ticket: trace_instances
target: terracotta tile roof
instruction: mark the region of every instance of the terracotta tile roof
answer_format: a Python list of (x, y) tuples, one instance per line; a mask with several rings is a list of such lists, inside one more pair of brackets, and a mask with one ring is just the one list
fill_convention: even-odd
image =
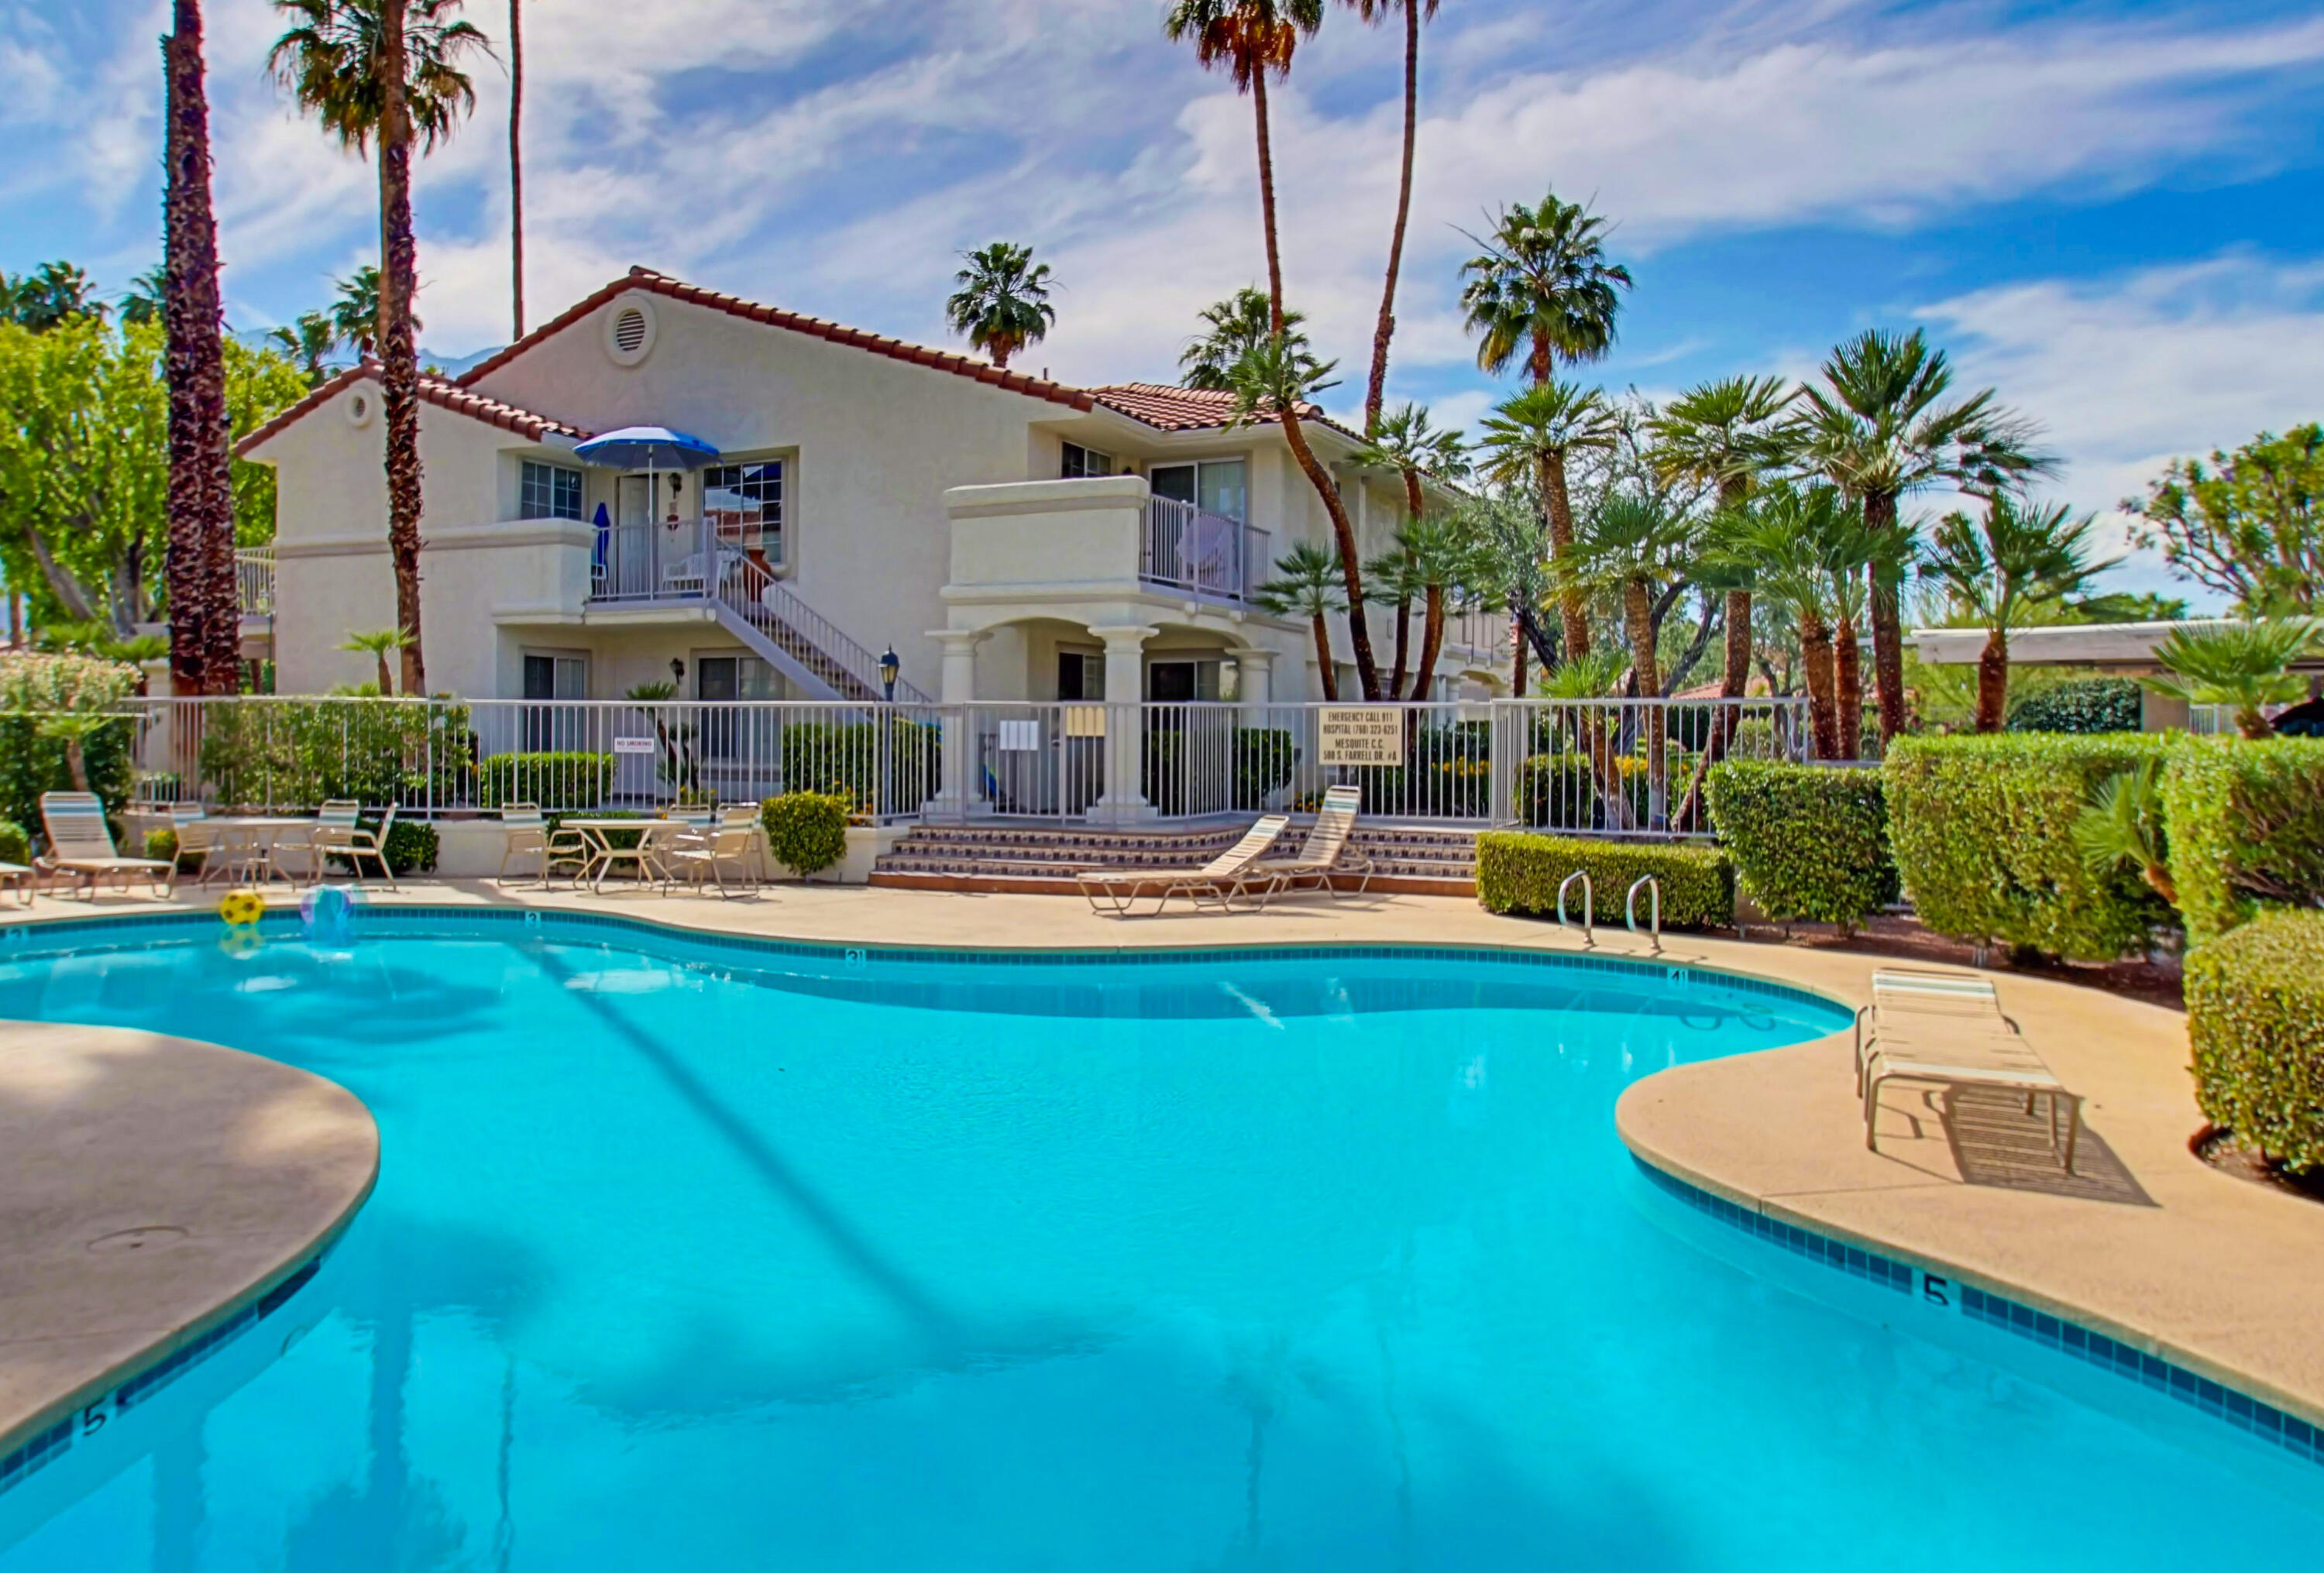
[[(1234, 395), (1222, 391), (1194, 390), (1179, 386), (1134, 382), (1097, 388), (1090, 391), (1099, 403), (1167, 432), (1224, 428), (1233, 419)], [(1318, 406), (1310, 403), (1300, 406), (1301, 419), (1323, 425), (1351, 439), (1360, 441), (1360, 435), (1331, 420)], [(1276, 418), (1264, 417), (1258, 424), (1267, 424)]]
[(627, 276), (613, 281), (521, 339), (462, 373), (457, 382), (466, 388), (623, 293), (643, 291), (708, 308), (749, 320), (853, 346), (904, 362), (956, 374), (1006, 390), (1085, 411), (1095, 407), (1090, 392), (1019, 373), (1001, 371), (983, 362), (951, 352), (936, 350), (704, 289), (642, 268), (632, 268)]
[[(551, 434), (586, 440), (592, 434), (583, 429), (467, 390), (454, 382), (423, 373), (418, 381), (421, 400), (537, 441)], [(244, 437), (235, 446), (236, 455), (244, 455), (360, 381), (380, 381), (383, 371), (377, 361), (368, 358), (332, 378)]]

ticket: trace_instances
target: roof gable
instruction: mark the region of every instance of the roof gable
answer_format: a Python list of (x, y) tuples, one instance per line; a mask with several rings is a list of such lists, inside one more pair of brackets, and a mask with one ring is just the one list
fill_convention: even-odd
[[(571, 425), (465, 389), (454, 382), (423, 373), (418, 380), (420, 400), (538, 442), (551, 435), (584, 441), (593, 434)], [(350, 387), (365, 381), (383, 382), (383, 370), (378, 362), (365, 357), (357, 365), (333, 377), (242, 438), (234, 449), (241, 457), (301, 419)]]

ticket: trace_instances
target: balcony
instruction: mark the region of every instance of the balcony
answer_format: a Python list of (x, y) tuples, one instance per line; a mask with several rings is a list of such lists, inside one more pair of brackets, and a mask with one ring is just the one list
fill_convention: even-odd
[(235, 558), (239, 612), (244, 618), (271, 618), (274, 612), (276, 575), (275, 556), (272, 547), (237, 549)]
[(1272, 567), (1269, 532), (1183, 502), (1152, 496), (1139, 476), (1115, 476), (954, 488), (945, 494), (951, 522), (952, 565), (947, 601), (1033, 604), (1155, 598), (1209, 603), (1229, 611), (1250, 603)]

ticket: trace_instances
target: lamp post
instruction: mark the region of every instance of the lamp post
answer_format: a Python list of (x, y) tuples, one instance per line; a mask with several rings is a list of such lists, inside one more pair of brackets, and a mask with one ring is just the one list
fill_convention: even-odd
[(896, 685), (900, 674), (900, 661), (891, 644), (879, 658), (878, 668), (884, 687), (886, 702), (893, 704)]

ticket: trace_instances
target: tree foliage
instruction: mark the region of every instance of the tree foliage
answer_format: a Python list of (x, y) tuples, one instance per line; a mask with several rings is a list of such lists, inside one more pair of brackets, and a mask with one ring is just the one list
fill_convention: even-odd
[(2277, 436), (2264, 431), (2231, 453), (2214, 450), (2208, 464), (2198, 459), (2173, 460), (2142, 498), (2126, 499), (2120, 507), (2141, 521), (2133, 537), (2144, 547), (2159, 550), (2178, 576), (2233, 600), (2246, 614), (2310, 613), (2319, 609), (2318, 585), (2324, 581), (2324, 426), (2313, 421)]
[[(136, 623), (162, 616), (168, 465), (168, 393), (162, 379), (162, 329), (157, 322), (115, 329), (90, 313), (39, 331), (0, 322), (0, 562), (8, 583), (30, 593), (35, 622), (103, 622), (125, 640)], [(272, 352), (253, 350), (230, 338), (226, 341), (227, 409), (237, 438), (305, 393), (305, 380), (296, 368)], [(272, 538), (275, 478), (271, 469), (236, 460), (233, 466), (237, 540), (254, 545)]]

